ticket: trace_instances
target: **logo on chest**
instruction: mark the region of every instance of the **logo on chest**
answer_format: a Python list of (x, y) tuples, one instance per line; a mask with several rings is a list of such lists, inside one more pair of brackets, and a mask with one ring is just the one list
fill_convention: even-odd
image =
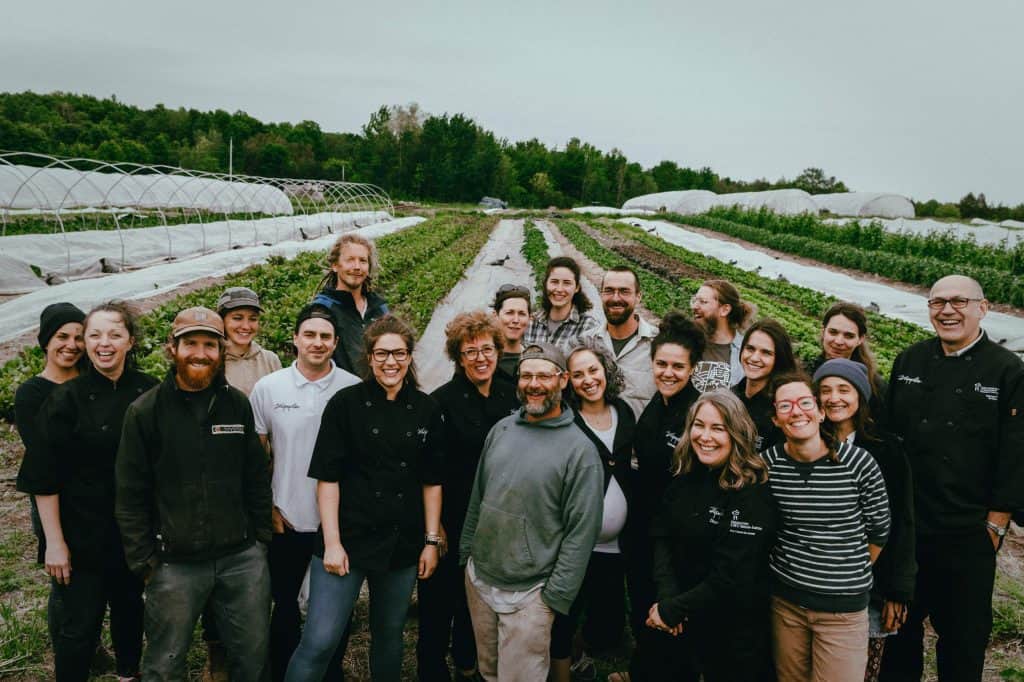
[(274, 410), (284, 410), (284, 411), (300, 409), (300, 405), (296, 403), (292, 403), (290, 404), (275, 402), (273, 406)]
[(243, 424), (215, 424), (211, 426), (211, 435), (244, 435), (245, 429)]
[(897, 377), (897, 381), (901, 383), (908, 384), (923, 384), (921, 378), (909, 376), (902, 374)]
[(998, 401), (1000, 390), (998, 386), (983, 386), (980, 382), (973, 385), (975, 391), (991, 401)]
[(710, 506), (708, 509), (708, 522), (713, 525), (717, 525), (720, 523), (722, 515), (723, 514), (721, 509), (715, 506)]
[(677, 445), (680, 439), (679, 435), (670, 431), (665, 432), (666, 443), (670, 448), (674, 449)]

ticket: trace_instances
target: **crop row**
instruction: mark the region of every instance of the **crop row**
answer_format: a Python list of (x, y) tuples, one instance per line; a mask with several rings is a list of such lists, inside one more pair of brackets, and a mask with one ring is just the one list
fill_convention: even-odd
[[(911, 255), (866, 249), (847, 244), (837, 243), (746, 224), (713, 215), (686, 216), (670, 215), (666, 217), (679, 223), (711, 230), (794, 255), (811, 258), (820, 262), (870, 273), (921, 286), (929, 286), (942, 277), (955, 272), (972, 277), (981, 284), (989, 300), (1024, 307), (1024, 281), (1019, 275), (985, 265), (956, 263), (936, 257)], [(1020, 263), (1015, 260), (1011, 267), (1020, 270)], [(1024, 249), (1018, 256), (1024, 257)]]
[(923, 235), (905, 231), (897, 232), (889, 231), (877, 220), (862, 224), (856, 220), (840, 225), (825, 222), (817, 216), (806, 214), (795, 216), (781, 215), (769, 210), (746, 210), (736, 207), (720, 208), (710, 210), (709, 215), (781, 234), (789, 234), (806, 237), (819, 241), (851, 246), (870, 251), (879, 251), (905, 256), (935, 258), (951, 264), (988, 267), (1016, 275), (1024, 274), (1024, 242), (1010, 246), (1005, 239), (1002, 244), (978, 244), (971, 235), (965, 237), (949, 231)]
[(537, 292), (543, 291), (544, 287), (543, 279), (547, 263), (550, 257), (547, 243), (541, 231), (537, 228), (532, 220), (527, 219), (524, 224), (524, 242), (522, 250), (525, 259), (533, 271)]
[[(819, 353), (820, 316), (836, 299), (816, 291), (781, 281), (769, 279), (670, 244), (637, 229), (619, 223), (613, 228), (595, 219), (587, 221), (592, 229), (604, 230), (642, 245), (700, 272), (703, 277), (728, 279), (738, 287), (744, 299), (757, 305), (759, 316), (772, 317), (780, 321), (791, 334), (797, 354), (808, 361)], [(560, 221), (560, 230), (581, 251), (604, 267), (626, 262), (639, 270), (645, 305), (658, 316), (672, 308), (689, 309), (689, 299), (702, 282), (692, 277), (666, 277), (651, 271), (642, 257), (630, 258), (605, 247), (574, 221)], [(907, 323), (871, 313), (870, 318), (872, 344), (880, 364), (886, 372), (900, 350), (910, 344), (927, 336), (923, 330)]]
[[(381, 267), (375, 287), (391, 304), (392, 310), (406, 319), (420, 332), (424, 329), (438, 301), (461, 277), (488, 237), (496, 219), (476, 214), (441, 214), (431, 220), (376, 240)], [(179, 296), (140, 317), (137, 352), (140, 369), (159, 377), (168, 369), (162, 348), (171, 322), (179, 310), (194, 305), (214, 307), (222, 288), (229, 286), (246, 286), (256, 290), (269, 305), (261, 323), (260, 343), (285, 358), (290, 356), (293, 321), (300, 308), (312, 298), (326, 270), (326, 258), (324, 252), (306, 252), (291, 260), (273, 256), (266, 263), (226, 277), (223, 283)], [(35, 347), (25, 350), (0, 368), (0, 416), (10, 418), (14, 392), (19, 384), (42, 369), (44, 355)]]

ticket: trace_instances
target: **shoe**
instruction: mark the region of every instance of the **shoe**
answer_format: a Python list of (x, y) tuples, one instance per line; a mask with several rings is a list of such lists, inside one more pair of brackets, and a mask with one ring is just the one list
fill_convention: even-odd
[(571, 665), (570, 670), (572, 680), (582, 682), (589, 682), (596, 680), (597, 674), (596, 665), (593, 659), (583, 652), (580, 658)]
[(215, 641), (207, 641), (208, 657), (202, 673), (202, 682), (230, 682), (230, 678), (227, 665), (226, 655), (226, 651), (221, 642)]

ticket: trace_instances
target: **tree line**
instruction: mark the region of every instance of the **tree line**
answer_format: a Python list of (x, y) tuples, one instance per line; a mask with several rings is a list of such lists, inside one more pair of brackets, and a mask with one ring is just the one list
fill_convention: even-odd
[[(0, 93), (0, 150), (33, 152), (114, 161), (157, 164), (224, 173), (229, 171), (229, 141), (233, 141), (233, 171), (239, 173), (276, 177), (340, 179), (378, 184), (396, 199), (444, 202), (476, 202), (484, 195), (499, 197), (518, 207), (567, 207), (591, 204), (618, 206), (632, 196), (668, 190), (703, 189), (724, 193), (796, 187), (814, 193), (849, 191), (844, 183), (818, 168), (808, 168), (793, 179), (743, 181), (721, 176), (708, 167), (690, 168), (667, 160), (646, 169), (614, 148), (607, 152), (575, 137), (562, 147), (550, 147), (535, 139), (514, 142), (498, 137), (464, 114), (426, 114), (417, 105), (381, 107), (372, 113), (359, 132), (324, 132), (316, 122), (265, 123), (242, 111), (172, 109), (160, 104), (148, 109), (86, 95), (21, 93)], [(934, 200), (917, 204), (919, 215), (1024, 219), (1024, 203), (1014, 208), (988, 205), (982, 195), (969, 194), (957, 204), (941, 204)]]

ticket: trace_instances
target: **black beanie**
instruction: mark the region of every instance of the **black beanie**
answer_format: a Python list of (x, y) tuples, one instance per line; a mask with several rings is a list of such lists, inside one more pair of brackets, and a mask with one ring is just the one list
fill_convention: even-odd
[(64, 302), (47, 305), (41, 312), (38, 339), (40, 348), (44, 350), (54, 334), (65, 324), (74, 322), (83, 323), (85, 319), (85, 313), (73, 304)]

